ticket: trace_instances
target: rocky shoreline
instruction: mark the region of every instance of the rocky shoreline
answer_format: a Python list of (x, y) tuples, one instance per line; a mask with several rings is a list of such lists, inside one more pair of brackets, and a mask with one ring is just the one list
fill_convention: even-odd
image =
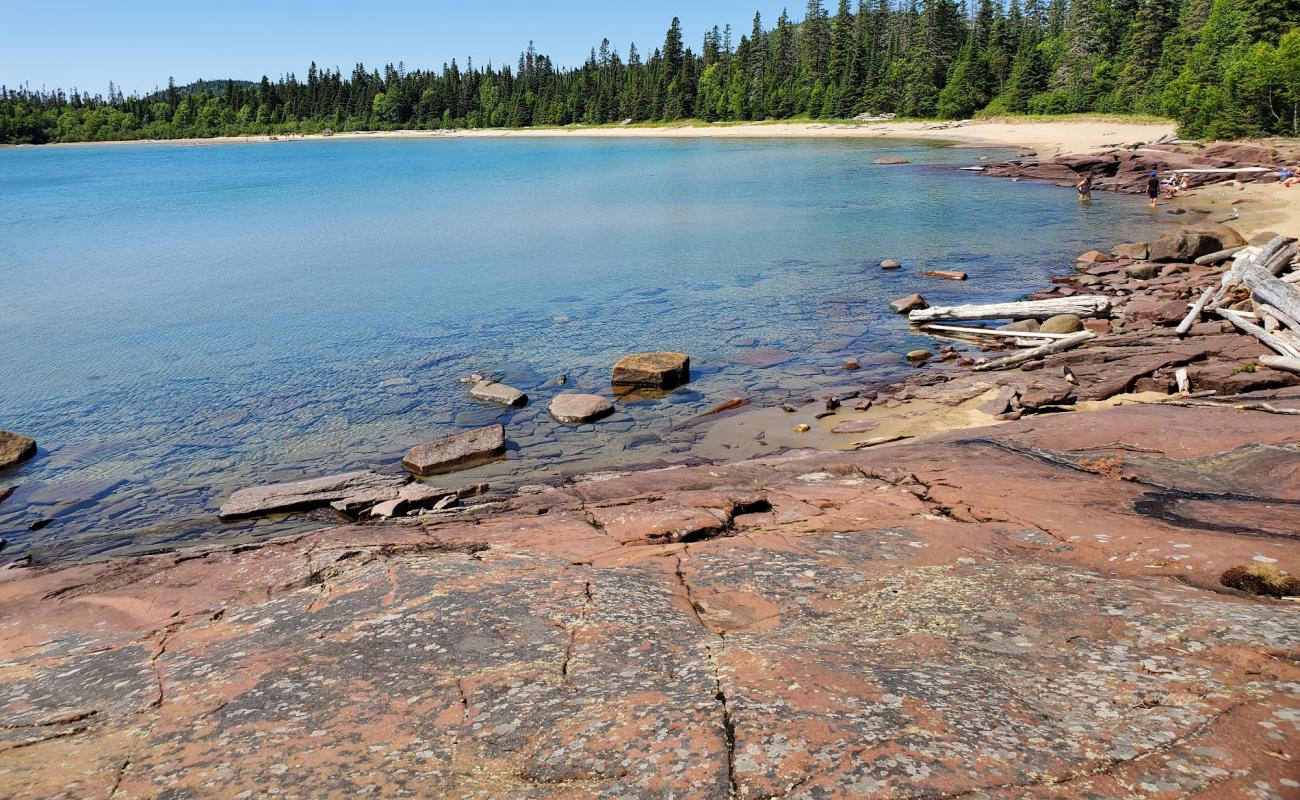
[[(1199, 320), (1177, 335), (1190, 304), (1232, 265), (1195, 261), (1236, 246), (1231, 230), (1186, 228), (1154, 241), (1085, 254), (1075, 270), (1029, 299), (1106, 298), (1105, 312), (1076, 322), (1095, 339), (1004, 369), (979, 369), (1014, 351), (980, 333), (941, 332), (955, 340), (904, 381), (776, 409), (723, 408), (714, 427), (758, 425), (781, 454), (737, 463), (585, 477), (398, 523), (349, 526), (251, 545), (207, 548), (54, 568), (12, 566), (0, 572), (0, 778), (11, 797), (353, 796), (570, 797), (1278, 797), (1294, 795), (1300, 731), (1300, 625), (1283, 572), (1299, 567), (1300, 378), (1258, 363), (1269, 350), (1225, 320)], [(386, 496), (419, 484), (365, 486)], [(828, 441), (845, 452), (799, 449)]]

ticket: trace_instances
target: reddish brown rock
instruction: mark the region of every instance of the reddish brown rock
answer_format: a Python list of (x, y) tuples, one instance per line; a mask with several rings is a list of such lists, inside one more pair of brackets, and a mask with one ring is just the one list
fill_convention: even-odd
[(8, 431), (0, 430), (0, 470), (12, 466), (30, 458), (36, 453), (37, 446), (35, 440)]
[(1076, 262), (1088, 264), (1110, 262), (1117, 260), (1114, 255), (1096, 250), (1090, 250), (1077, 257)]
[(496, 457), (505, 451), (505, 435), (503, 425), (496, 424), (452, 435), (414, 447), (407, 452), (402, 461), (402, 466), (415, 475), (426, 476), (463, 468)]
[(664, 390), (687, 384), (690, 380), (690, 359), (686, 354), (674, 352), (655, 352), (627, 355), (615, 362), (611, 375), (611, 382), (613, 386), (624, 387), (650, 388)]

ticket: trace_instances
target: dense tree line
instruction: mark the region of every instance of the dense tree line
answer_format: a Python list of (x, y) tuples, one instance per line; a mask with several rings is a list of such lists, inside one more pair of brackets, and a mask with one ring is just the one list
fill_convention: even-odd
[(292, 73), (272, 82), (208, 81), (130, 97), (111, 85), (107, 96), (0, 88), (0, 142), (17, 143), (410, 128), (512, 127), (676, 120), (759, 120), (797, 117), (846, 118), (865, 112), (928, 118), (962, 118), (977, 114), (1145, 113), (1176, 118), (1186, 136), (1300, 135), (1300, 0), (1004, 0), (905, 0), (839, 1), (833, 15), (821, 0), (809, 0), (799, 22), (784, 13), (770, 27), (756, 12), (751, 30), (738, 36), (729, 28), (707, 30), (698, 52), (685, 44), (678, 20), (674, 19), (661, 45), (645, 56), (632, 44), (623, 55), (606, 40), (577, 68), (561, 68), (530, 45), (514, 66), (444, 65), (440, 71), (407, 70), (402, 64), (372, 71), (359, 64), (348, 75), (311, 65), (304, 81)]

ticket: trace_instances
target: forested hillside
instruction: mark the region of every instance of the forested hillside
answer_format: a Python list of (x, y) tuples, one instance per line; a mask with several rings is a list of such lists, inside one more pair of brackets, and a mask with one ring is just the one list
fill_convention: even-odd
[(18, 143), (407, 128), (514, 127), (639, 121), (780, 119), (794, 117), (847, 118), (866, 111), (914, 117), (964, 118), (979, 113), (1146, 113), (1176, 118), (1184, 136), (1300, 135), (1300, 0), (1022, 0), (976, 0), (972, 9), (962, 0), (860, 0), (856, 8), (841, 0), (833, 14), (818, 0), (810, 0), (799, 21), (785, 14), (770, 24), (756, 13), (750, 31), (711, 28), (697, 50), (687, 45), (675, 18), (662, 44), (647, 53), (631, 44), (623, 54), (605, 40), (579, 68), (561, 67), (529, 46), (515, 65), (478, 67), (453, 61), (436, 71), (408, 70), (399, 64), (372, 71), (359, 64), (347, 75), (312, 64), (303, 80), (292, 74), (258, 83), (204, 82), (139, 98), (110, 87), (108, 96), (0, 89), (0, 142)]

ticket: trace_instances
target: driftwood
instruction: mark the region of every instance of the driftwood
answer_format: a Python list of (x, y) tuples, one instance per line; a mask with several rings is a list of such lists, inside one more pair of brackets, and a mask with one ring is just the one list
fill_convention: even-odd
[(1179, 394), (1186, 395), (1190, 393), (1190, 383), (1188, 371), (1187, 367), (1181, 367), (1175, 370), (1175, 378)]
[(1198, 265), (1212, 265), (1228, 259), (1247, 246), (1243, 245), (1228, 248), (1196, 258), (1194, 263)]
[(987, 371), (1011, 368), (1038, 358), (1068, 350), (1096, 338), (1096, 334), (1090, 331), (1081, 331), (1061, 339), (974, 367), (974, 371)]
[(1300, 351), (1275, 335), (1266, 331), (1262, 328), (1243, 318), (1241, 314), (1227, 310), (1221, 309), (1216, 312), (1244, 333), (1252, 336), (1281, 355), (1300, 358)]
[(1185, 336), (1192, 326), (1199, 318), (1202, 311), (1215, 294), (1215, 287), (1208, 287), (1201, 296), (1192, 306), (1188, 313), (1176, 328), (1176, 332), (1179, 337)]
[(1300, 374), (1300, 358), (1293, 358), (1284, 356), (1270, 355), (1265, 355), (1258, 359), (1259, 364), (1273, 369), (1287, 371)]
[(994, 304), (949, 306), (939, 306), (911, 311), (908, 316), (909, 322), (918, 323), (946, 320), (951, 321), (962, 321), (1004, 319), (1042, 319), (1063, 314), (1071, 314), (1082, 317), (1100, 317), (1108, 315), (1111, 307), (1111, 298), (1097, 295)]
[(1295, 330), (1300, 330), (1300, 324), (1296, 324), (1300, 317), (1300, 288), (1279, 279), (1272, 270), (1273, 264), (1262, 263), (1257, 260), (1242, 270), (1242, 282), (1250, 291), (1257, 307), (1266, 306), (1276, 310), (1277, 317)]
[(963, 281), (967, 280), (968, 276), (966, 272), (955, 271), (927, 270), (920, 273), (923, 276), (948, 280)]
[(1035, 331), (1010, 331), (997, 329), (968, 326), (949, 325), (938, 323), (930, 323), (920, 326), (920, 330), (924, 332), (947, 332), (963, 334), (992, 336), (1019, 339), (1023, 338), (1046, 339), (1058, 339), (1065, 338), (1073, 334), (1046, 333)]
[(1280, 408), (1267, 403), (1259, 402), (1235, 403), (1207, 400), (1173, 399), (1154, 401), (1152, 404), (1192, 407), (1228, 409), (1255, 411), (1285, 415), (1300, 415), (1300, 409)]

